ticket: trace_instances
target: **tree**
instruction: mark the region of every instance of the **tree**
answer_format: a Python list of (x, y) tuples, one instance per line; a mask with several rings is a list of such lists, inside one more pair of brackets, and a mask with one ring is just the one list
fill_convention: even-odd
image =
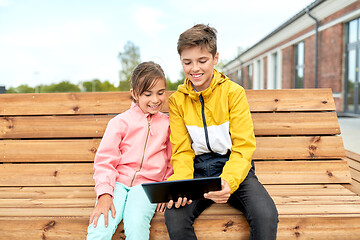
[(61, 82), (56, 84), (46, 85), (40, 85), (35, 88), (39, 88), (39, 92), (44, 93), (64, 92), (80, 92), (80, 88), (76, 85), (71, 83), (68, 81), (63, 81)]
[(21, 85), (17, 87), (16, 88), (12, 87), (7, 90), (7, 93), (34, 93), (35, 91), (35, 89), (31, 87), (26, 84), (22, 84), (24, 85)]
[(102, 82), (99, 80), (97, 79), (93, 79), (95, 80), (83, 82), (82, 85), (83, 87), (85, 92), (103, 92), (114, 91), (118, 91), (118, 89), (112, 84), (108, 81)]
[(140, 52), (139, 47), (136, 46), (133, 42), (129, 41), (125, 44), (123, 52), (118, 53), (119, 62), (120, 60), (121, 64), (121, 69), (119, 74), (120, 80), (119, 89), (122, 91), (126, 91), (130, 90), (130, 78), (133, 70), (141, 61), (140, 56)]

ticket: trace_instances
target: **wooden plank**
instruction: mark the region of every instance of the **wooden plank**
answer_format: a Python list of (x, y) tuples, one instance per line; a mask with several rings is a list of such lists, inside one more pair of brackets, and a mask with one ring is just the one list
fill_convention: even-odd
[(321, 135), (325, 134), (327, 135), (340, 134), (340, 129), (336, 113), (334, 112), (322, 112), (320, 113), (253, 113), (252, 115), (254, 126), (254, 131), (256, 135)]
[(292, 184), (284, 185), (268, 185), (264, 185), (264, 186), (271, 196), (355, 196), (356, 194), (340, 184), (306, 184), (290, 185)]
[[(93, 186), (94, 182), (92, 178), (93, 172), (93, 163), (74, 163), (52, 164), (48, 164), (0, 164), (0, 186)], [(261, 161), (255, 163), (256, 173), (260, 181), (264, 184), (282, 184), (315, 183), (350, 183), (351, 179), (348, 166), (345, 160), (331, 160), (326, 161)]]
[(360, 182), (360, 171), (356, 169), (354, 169), (350, 167), (350, 173), (352, 178), (357, 181)]
[(68, 199), (74, 199), (82, 198), (95, 199), (96, 195), (93, 187), (82, 186), (72, 187), (45, 187), (38, 186), (34, 187), (0, 187), (0, 195), (2, 199), (45, 199), (43, 198), (50, 199), (57, 199), (61, 198)]
[(260, 181), (264, 184), (289, 184), (312, 183), (351, 183), (351, 178), (348, 166), (346, 160), (333, 160), (331, 161), (270, 161), (256, 162), (255, 169), (256, 169), (256, 173)]
[[(28, 217), (85, 217), (89, 218), (94, 206), (93, 206), (71, 207), (32, 207), (28, 208), (14, 207), (8, 207), (0, 208), (0, 217), (20, 217), (18, 216)], [(356, 214), (360, 215), (360, 204), (355, 203), (333, 204), (278, 204), (277, 209), (280, 215), (313, 215), (336, 214)], [(207, 216), (236, 215), (241, 215), (242, 213), (229, 205), (219, 204), (214, 204), (203, 212), (203, 217)]]
[[(86, 218), (79, 217), (69, 218), (44, 217), (24, 218), (15, 218), (4, 217), (0, 219), (0, 230), (2, 233), (0, 239), (22, 240), (26, 235), (28, 239), (54, 239), (58, 240), (69, 239), (85, 239), (88, 222)], [(313, 216), (309, 218), (298, 216), (280, 216), (280, 220), (278, 228), (278, 235), (277, 239), (284, 240), (299, 238), (308, 239), (358, 239), (360, 232), (360, 222), (358, 216)], [(242, 216), (222, 219), (214, 217), (205, 220), (201, 215), (195, 222), (195, 227), (199, 240), (206, 239), (228, 239), (230, 240), (249, 239), (249, 227), (245, 220)], [(150, 236), (150, 240), (169, 240), (166, 229), (162, 218), (154, 218), (151, 224), (152, 226)], [(113, 238), (114, 239), (124, 239), (123, 228), (123, 224), (120, 224)]]
[[(67, 199), (77, 199), (82, 198), (95, 199), (96, 196), (93, 187), (81, 186), (83, 187), (42, 187), (38, 186), (36, 187), (0, 187), (0, 194), (2, 199), (58, 199), (62, 198)], [(306, 184), (292, 185), (288, 184), (286, 185), (264, 185), (264, 186), (272, 197), (292, 196), (296, 197), (298, 196), (307, 197), (311, 196), (322, 197), (347, 197), (356, 196), (357, 194), (346, 188), (346, 183), (343, 187), (341, 184)]]
[(64, 138), (87, 137), (102, 137), (109, 120), (115, 116), (112, 115), (89, 115), (85, 116), (51, 116), (29, 117), (10, 117), (0, 118), (0, 138)]
[[(79, 139), (49, 140), (6, 140), (0, 141), (0, 161), (3, 162), (93, 162), (94, 157), (101, 140), (102, 139)], [(253, 160), (296, 159), (338, 159), (345, 156), (342, 139), (340, 136), (314, 136), (309, 137), (256, 137), (257, 148), (253, 156)]]
[[(29, 115), (51, 115), (96, 114), (116, 114), (124, 111), (130, 108), (131, 103), (130, 96), (130, 92), (93, 92), (91, 93), (61, 93), (19, 94), (4, 94), (0, 96), (0, 116)], [(167, 100), (162, 111), (168, 112)], [(167, 95), (169, 95), (173, 92), (168, 92)]]
[(107, 92), (102, 93), (96, 92), (98, 93), (52, 93), (30, 94), (4, 94), (0, 99), (0, 105), (2, 106), (0, 110), (0, 115), (8, 116), (19, 115), (51, 115), (84, 114), (98, 114), (117, 113), (122, 112), (130, 107), (130, 92)]
[[(130, 104), (130, 92), (97, 92), (95, 93), (51, 93), (29, 94), (4, 94), (0, 96), (0, 116), (31, 115), (61, 115), (84, 114), (98, 114), (119, 113), (129, 108)], [(246, 94), (252, 112), (297, 111), (336, 111), (331, 89), (284, 89), (282, 90), (246, 90)], [(167, 102), (163, 111), (167, 113)], [(173, 91), (168, 91), (167, 96), (171, 95)]]
[(336, 111), (335, 103), (334, 102), (331, 89), (288, 89), (284, 90), (246, 90), (247, 98), (252, 112), (270, 112), (293, 111)]
[[(85, 115), (83, 116), (49, 116), (27, 117), (6, 117), (0, 118), (0, 138), (64, 138), (87, 137), (102, 137), (108, 122), (115, 115)], [(254, 124), (254, 131), (256, 135), (329, 135), (340, 134), (340, 129), (336, 114), (335, 112), (323, 112), (321, 113), (254, 113), (252, 116)]]
[(65, 164), (0, 164), (0, 186), (93, 186), (95, 181), (92, 179), (93, 173), (93, 163), (87, 163), (69, 164), (63, 163)]
[(67, 139), (63, 140), (6, 140), (0, 141), (0, 161), (5, 162), (71, 162), (78, 161), (91, 162), (93, 161), (98, 147), (100, 143), (101, 139), (76, 139), (70, 140)]
[[(0, 220), (0, 230), (2, 233), (0, 239), (6, 239), (19, 240), (27, 236), (28, 239), (54, 239), (58, 240), (69, 239), (85, 239), (88, 222), (88, 218), (79, 217), (67, 218), (45, 217), (28, 217), (24, 218), (14, 217), (2, 217)], [(280, 220), (278, 228), (278, 239), (283, 240), (300, 238), (307, 239), (357, 239), (360, 234), (360, 225), (359, 216), (353, 215), (318, 216), (306, 217), (288, 215), (290, 216), (280, 216)], [(199, 240), (205, 239), (228, 239), (230, 240), (249, 239), (249, 227), (243, 216), (227, 218), (213, 217), (206, 219), (201, 216), (194, 223)], [(163, 218), (157, 217), (152, 220), (151, 227), (150, 240), (169, 240), (166, 228), (163, 222)], [(123, 224), (120, 224), (113, 238), (114, 239), (124, 239)]]
[(347, 158), (351, 159), (355, 161), (360, 162), (360, 154), (358, 154), (348, 150), (345, 150)]
[(253, 155), (253, 160), (281, 159), (337, 159), (345, 157), (345, 155), (342, 138), (339, 136), (313, 136), (309, 137), (256, 137), (256, 143), (257, 147)]
[[(84, 198), (68, 198), (60, 197), (58, 198), (38, 198), (34, 199), (30, 198), (22, 198), (24, 199), (12, 198), (0, 199), (0, 209), (5, 208), (20, 208), (18, 209), (34, 208), (91, 208), (95, 206), (95, 201), (96, 197)], [(331, 206), (340, 205), (352, 205), (352, 204), (360, 206), (360, 197), (356, 195), (348, 196), (286, 196), (273, 196), (273, 199), (276, 205), (317, 205), (333, 205)]]

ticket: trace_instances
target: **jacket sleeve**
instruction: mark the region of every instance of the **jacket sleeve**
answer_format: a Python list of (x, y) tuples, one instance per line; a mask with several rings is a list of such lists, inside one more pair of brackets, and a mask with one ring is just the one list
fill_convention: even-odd
[(233, 194), (246, 177), (251, 167), (251, 162), (253, 153), (256, 147), (256, 142), (253, 129), (253, 124), (249, 107), (245, 94), (245, 90), (241, 87), (229, 93), (229, 104), (230, 124), (229, 129), (232, 142), (232, 151), (230, 155), (229, 160), (225, 165), (223, 169), (223, 172), (220, 177), (227, 181)]
[(121, 156), (120, 150), (119, 146), (122, 140), (122, 136), (121, 132), (123, 132), (125, 127), (122, 121), (113, 118), (109, 122), (96, 154), (94, 161), (94, 175), (93, 177), (95, 181), (95, 191), (98, 197), (103, 194), (107, 193), (113, 196), (115, 184), (116, 179), (118, 175), (118, 172), (116, 168), (120, 160)]
[(168, 137), (166, 149), (167, 157), (166, 159), (167, 163), (167, 167), (164, 179), (165, 182), (173, 173), (173, 169), (170, 161), (172, 154), (172, 152), (170, 140), (170, 128), (169, 126)]
[(191, 147), (191, 140), (183, 119), (183, 113), (180, 109), (174, 97), (169, 97), (169, 119), (171, 131), (170, 138), (172, 150), (173, 153), (171, 159), (171, 163), (173, 168), (174, 174), (167, 179), (169, 180), (173, 180), (192, 179), (194, 170), (193, 166), (193, 162), (195, 155)]

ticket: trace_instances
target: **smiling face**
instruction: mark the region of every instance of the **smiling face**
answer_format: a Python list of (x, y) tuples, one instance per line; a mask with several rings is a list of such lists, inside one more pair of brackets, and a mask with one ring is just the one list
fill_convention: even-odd
[(149, 113), (150, 114), (154, 114), (160, 111), (163, 104), (164, 104), (166, 96), (165, 95), (166, 84), (165, 83), (165, 79), (157, 79), (153, 86), (146, 90), (141, 94), (139, 95), (135, 93), (132, 88), (131, 91), (132, 96), (136, 101), (136, 102), (140, 108), (145, 114)]
[(196, 91), (203, 91), (209, 87), (213, 76), (213, 68), (218, 62), (218, 52), (214, 56), (210, 53), (206, 47), (194, 46), (196, 47), (187, 48), (182, 51), (180, 57), (185, 76), (191, 81), (193, 86)]

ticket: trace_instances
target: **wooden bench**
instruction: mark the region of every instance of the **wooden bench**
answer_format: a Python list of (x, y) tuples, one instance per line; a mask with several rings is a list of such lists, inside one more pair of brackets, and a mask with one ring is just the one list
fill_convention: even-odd
[[(130, 105), (129, 93), (121, 92), (102, 93), (13, 94), (0, 94), (0, 239), (85, 239), (89, 217), (95, 202), (93, 174), (93, 160), (107, 123), (114, 115), (128, 109)], [(291, 90), (246, 90), (247, 96), (252, 114), (257, 142), (257, 148), (253, 156), (256, 166), (256, 173), (275, 201), (279, 212), (278, 239), (360, 239), (360, 197), (350, 189), (351, 177), (343, 145), (331, 90), (327, 89)], [(224, 204), (214, 204), (201, 215), (194, 224), (199, 239), (248, 239), (249, 227), (244, 217), (236, 210)], [(157, 213), (152, 221), (151, 236), (153, 240), (168, 239), (163, 214)], [(124, 233), (120, 225), (113, 239), (124, 239)]]

